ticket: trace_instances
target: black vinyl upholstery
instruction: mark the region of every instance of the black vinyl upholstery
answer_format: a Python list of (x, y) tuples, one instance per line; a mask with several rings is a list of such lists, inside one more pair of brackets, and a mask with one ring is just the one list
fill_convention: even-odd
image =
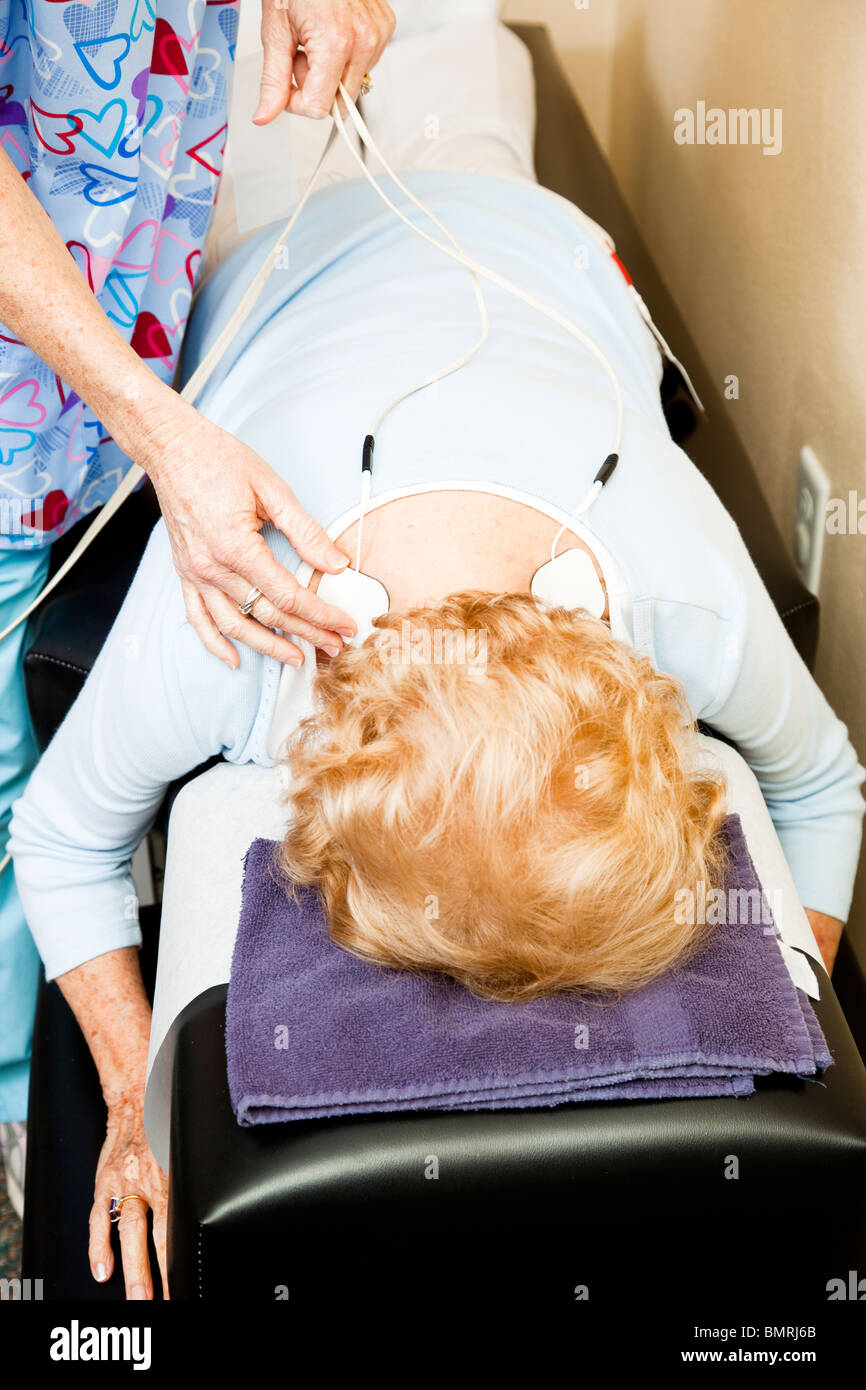
[[(45, 749), (74, 701), (101, 648), (134, 575), (150, 533), (160, 514), (152, 488), (147, 484), (126, 502), (121, 512), (102, 531), (81, 560), (53, 594), (41, 606), (31, 620), (25, 664), (28, 701), (39, 748)], [(53, 547), (52, 574), (56, 571), (77, 542), (89, 522), (89, 518), (76, 526)]]
[[(711, 1282), (768, 1280), (796, 1295), (797, 1269), (819, 1282), (863, 1264), (866, 1253), (866, 1075), (831, 986), (825, 979), (818, 1012), (837, 1060), (824, 1085), (770, 1078), (752, 1099), (580, 1105), (551, 1110), (367, 1117), (240, 1130), (228, 1105), (223, 1037), (225, 990), (212, 990), (192, 1003), (182, 1019), (177, 1050), (172, 1127), (170, 1254), (173, 1297), (185, 1299), (270, 1299), (281, 1285), (300, 1306), (372, 1296), (394, 1302), (403, 1290), (431, 1309), (445, 1289), (451, 1299), (501, 1289), (571, 1303), (576, 1284), (594, 1284), (597, 1298), (614, 1297), (625, 1264), (641, 1289), (676, 1275)], [(618, 249), (673, 350), (686, 362), (709, 413), (698, 421), (675, 374), (666, 372), (663, 393), (669, 425), (735, 517), (793, 641), (811, 666), (818, 641), (818, 604), (801, 583), (769, 512), (758, 478), (672, 299), (658, 276), (542, 27), (517, 26), (533, 55), (538, 89), (538, 173), (541, 181), (573, 199), (614, 234)], [(55, 984), (41, 990), (31, 1092), (31, 1162), (27, 1177), (24, 1274), (43, 1279), (46, 1298), (120, 1297), (118, 1281), (100, 1290), (88, 1278), (84, 1256), (90, 1185), (101, 1138), (101, 1102), (92, 1063)], [(27, 673), (34, 719), (43, 743), (57, 725), (94, 657), (124, 590), (153, 510), (146, 493), (117, 521), (103, 557), (90, 556), (34, 623)], [(835, 1196), (806, 1235), (794, 1231), (788, 1215), (814, 1184)], [(742, 1161), (742, 1181), (725, 1182), (722, 1161), (733, 1153)], [(439, 1160), (438, 1180), (423, 1177), (430, 1155)], [(151, 955), (156, 924), (147, 923)]]
[[(354, 1306), (390, 1308), (404, 1295), (417, 1311), (468, 1307), (474, 1302), (540, 1304), (552, 1314), (569, 1306), (575, 1286), (588, 1283), (594, 1311), (616, 1312), (627, 1289), (638, 1290), (642, 1306), (699, 1290), (706, 1306), (759, 1306), (775, 1301), (788, 1310), (822, 1300), (827, 1281), (866, 1261), (866, 1072), (824, 972), (817, 1011), (836, 1062), (820, 1084), (779, 1077), (761, 1079), (752, 1098), (587, 1103), (539, 1110), (378, 1115), (240, 1128), (231, 1113), (225, 1066), (225, 987), (210, 989), (190, 1004), (182, 1017), (173, 1088), (169, 1265), (172, 1298), (266, 1303), (284, 1285), (296, 1312), (322, 1312), (344, 1294)], [(739, 1179), (723, 1176), (732, 1156), (739, 1164)], [(811, 1215), (806, 1232), (796, 1218)]]

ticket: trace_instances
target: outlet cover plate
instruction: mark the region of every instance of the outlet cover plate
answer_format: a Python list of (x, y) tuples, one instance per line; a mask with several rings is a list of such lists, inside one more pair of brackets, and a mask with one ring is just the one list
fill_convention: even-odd
[(811, 592), (817, 595), (820, 577), (826, 521), (826, 512), (831, 490), (829, 479), (811, 446), (806, 446), (801, 450), (794, 535), (794, 553), (797, 567), (804, 582)]

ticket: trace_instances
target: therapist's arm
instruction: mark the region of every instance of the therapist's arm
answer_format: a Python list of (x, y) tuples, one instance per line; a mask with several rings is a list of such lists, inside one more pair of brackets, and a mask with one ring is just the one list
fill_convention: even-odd
[[(182, 581), (187, 617), (205, 646), (233, 669), (239, 660), (229, 636), (283, 661), (303, 661), (302, 650), (269, 627), (286, 628), (322, 648), (340, 645), (339, 628), (355, 629), (350, 617), (300, 587), (292, 574), (277, 562), (260, 535), (265, 521), (270, 519), (290, 540), (299, 556), (330, 573), (348, 565), (323, 528), (303, 510), (291, 490), (256, 453), (203, 417), (149, 369), (106, 316), (49, 217), (5, 153), (0, 150), (0, 320), (85, 401), (128, 457), (146, 471), (154, 483), (171, 538), (174, 562)], [(257, 622), (240, 614), (238, 607), (254, 584), (267, 596), (256, 607)]]

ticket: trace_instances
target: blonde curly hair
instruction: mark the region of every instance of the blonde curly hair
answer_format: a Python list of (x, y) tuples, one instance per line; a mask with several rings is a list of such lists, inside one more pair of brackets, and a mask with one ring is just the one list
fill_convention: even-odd
[(587, 615), (545, 606), (527, 594), (453, 594), (439, 606), (386, 615), (361, 648), (345, 650), (317, 675), (319, 710), (302, 724), (286, 749), (292, 820), (281, 851), (281, 865), (292, 883), (320, 889), (332, 939), (353, 954), (385, 966), (445, 972), (482, 997), (514, 1002), (565, 989), (626, 991), (645, 984), (700, 946), (707, 928), (676, 920), (677, 890), (719, 883), (723, 868), (724, 781), (694, 766), (695, 726), (680, 687)]

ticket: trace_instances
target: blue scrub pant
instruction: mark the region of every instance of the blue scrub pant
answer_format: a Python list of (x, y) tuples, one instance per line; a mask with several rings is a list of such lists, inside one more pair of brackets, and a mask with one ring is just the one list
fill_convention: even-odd
[[(0, 876), (0, 1122), (26, 1120), (30, 1053), (40, 959), (24, 918), (11, 865)], [(38, 755), (26, 701), (22, 663), (27, 625), (23, 624), (0, 644), (0, 860), (5, 856), (12, 802), (22, 793)], [(46, 579), (49, 563), (49, 547), (37, 549), (0, 550), (0, 632), (38, 594)]]

